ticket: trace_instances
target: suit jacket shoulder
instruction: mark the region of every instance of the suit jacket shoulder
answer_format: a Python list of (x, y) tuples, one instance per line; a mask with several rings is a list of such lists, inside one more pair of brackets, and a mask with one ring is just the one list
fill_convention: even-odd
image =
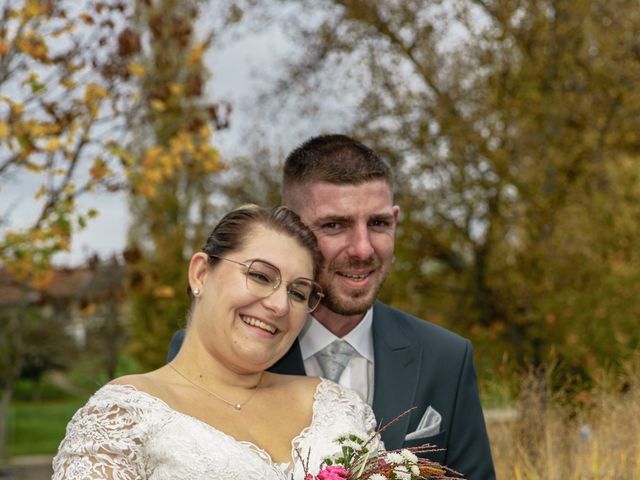
[(421, 345), (430, 349), (430, 356), (440, 351), (448, 357), (453, 353), (464, 354), (469, 346), (469, 340), (443, 327), (421, 319), (378, 301), (374, 307), (374, 332), (381, 333), (386, 336), (390, 331), (395, 330), (404, 336), (409, 343)]

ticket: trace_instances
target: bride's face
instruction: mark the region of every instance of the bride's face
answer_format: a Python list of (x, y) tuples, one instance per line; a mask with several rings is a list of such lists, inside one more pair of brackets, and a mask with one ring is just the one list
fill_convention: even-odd
[[(228, 253), (223, 257), (232, 261), (218, 260), (215, 266), (208, 268), (202, 292), (194, 309), (193, 324), (209, 354), (237, 372), (252, 372), (268, 368), (286, 353), (304, 325), (306, 313), (303, 309), (293, 309), (288, 298), (287, 284), (299, 278), (313, 279), (313, 261), (310, 253), (289, 236), (257, 225), (251, 229), (242, 248)], [(247, 264), (256, 259), (277, 267), (281, 275), (281, 284), (270, 296), (261, 298), (247, 288), (247, 268), (234, 262)]]

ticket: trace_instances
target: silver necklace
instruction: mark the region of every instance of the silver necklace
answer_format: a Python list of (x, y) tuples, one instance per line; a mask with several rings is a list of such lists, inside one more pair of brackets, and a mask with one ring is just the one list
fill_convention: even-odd
[(244, 405), (248, 403), (257, 391), (264, 375), (264, 371), (262, 372), (259, 380), (254, 389), (249, 396), (243, 402), (239, 403), (230, 402), (218, 394), (209, 390), (203, 386), (196, 383), (190, 379), (184, 374), (175, 367), (172, 363), (168, 363), (168, 366), (172, 368), (176, 373), (189, 383), (221, 401), (237, 410), (241, 410)]

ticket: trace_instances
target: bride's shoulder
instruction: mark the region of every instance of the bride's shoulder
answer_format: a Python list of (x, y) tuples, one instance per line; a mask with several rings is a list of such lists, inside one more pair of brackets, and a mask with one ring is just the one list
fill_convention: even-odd
[(161, 368), (154, 371), (138, 374), (132, 374), (116, 378), (110, 381), (107, 385), (131, 386), (136, 390), (163, 399), (167, 396), (168, 383), (165, 370), (165, 369)]
[(291, 375), (266, 372), (264, 382), (273, 386), (283, 388), (295, 390), (314, 390), (322, 380), (318, 377), (296, 375)]
[(313, 399), (317, 390), (322, 380), (317, 377), (313, 377), (293, 375), (287, 375), (268, 373), (269, 377), (267, 380), (272, 385), (274, 389), (286, 394), (292, 398), (303, 399)]

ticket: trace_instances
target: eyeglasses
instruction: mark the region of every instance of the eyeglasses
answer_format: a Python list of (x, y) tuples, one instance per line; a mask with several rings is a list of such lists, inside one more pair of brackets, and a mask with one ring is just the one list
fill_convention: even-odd
[[(246, 268), (245, 273), (247, 290), (254, 295), (260, 298), (266, 298), (270, 296), (278, 289), (282, 282), (282, 278), (280, 270), (270, 263), (257, 259), (251, 260), (246, 263), (215, 255), (210, 255), (210, 257), (215, 258), (237, 264)], [(300, 311), (308, 313), (313, 312), (324, 296), (321, 287), (315, 282), (309, 279), (300, 277), (286, 284), (287, 295), (289, 304), (292, 310)]]

